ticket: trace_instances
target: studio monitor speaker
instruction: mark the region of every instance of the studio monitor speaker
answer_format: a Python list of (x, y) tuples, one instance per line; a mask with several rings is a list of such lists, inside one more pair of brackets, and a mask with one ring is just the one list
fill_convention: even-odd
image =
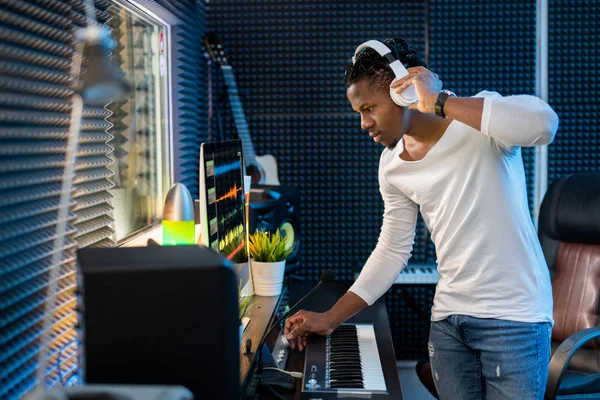
[(79, 321), (83, 336), (84, 380), (90, 384), (132, 384), (181, 385), (190, 390), (196, 399), (239, 399), (239, 338), (238, 279), (230, 262), (220, 255), (205, 247), (197, 246), (152, 246), (125, 248), (82, 248), (78, 252), (82, 283), (79, 309), (82, 315)]
[(250, 233), (260, 230), (275, 232), (278, 228), (281, 233), (285, 235), (291, 243), (295, 242), (297, 246), (295, 250), (289, 257), (286, 262), (286, 272), (291, 272), (296, 270), (300, 265), (300, 260), (302, 243), (300, 233), (300, 191), (294, 187), (282, 185), (277, 186), (271, 185), (253, 185), (251, 189), (250, 200), (250, 208), (249, 217)]

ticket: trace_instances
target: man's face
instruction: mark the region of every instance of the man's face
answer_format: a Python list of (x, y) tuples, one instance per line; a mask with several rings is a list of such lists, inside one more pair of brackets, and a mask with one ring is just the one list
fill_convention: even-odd
[(376, 90), (370, 86), (366, 80), (361, 80), (348, 87), (347, 92), (347, 96), (351, 104), (353, 109), (361, 115), (361, 128), (367, 131), (374, 141), (379, 143), (389, 148), (393, 148), (398, 142), (406, 131), (404, 117), (405, 109), (396, 105), (392, 100), (388, 91), (380, 90)]

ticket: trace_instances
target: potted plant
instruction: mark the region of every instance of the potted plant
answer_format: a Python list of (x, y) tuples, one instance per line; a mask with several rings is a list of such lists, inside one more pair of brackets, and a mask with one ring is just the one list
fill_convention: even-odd
[(263, 231), (257, 231), (249, 236), (249, 251), (251, 262), (251, 270), (255, 294), (265, 296), (275, 296), (281, 294), (286, 259), (294, 250), (295, 244), (290, 245), (285, 237), (277, 229), (274, 233)]

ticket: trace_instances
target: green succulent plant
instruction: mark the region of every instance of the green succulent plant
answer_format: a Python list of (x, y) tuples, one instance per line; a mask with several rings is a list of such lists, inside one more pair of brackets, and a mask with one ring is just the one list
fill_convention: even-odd
[(244, 236), (236, 236), (230, 243), (225, 246), (221, 253), (222, 254), (227, 257), (233, 254), (230, 258), (232, 262), (237, 263), (243, 263), (248, 261), (248, 256), (246, 251), (240, 251), (234, 252), (240, 245), (243, 242)]
[(290, 245), (285, 236), (282, 236), (278, 228), (275, 233), (267, 232), (258, 230), (249, 237), (249, 248), (250, 258), (258, 262), (278, 262), (286, 260), (289, 255), (293, 253), (296, 245), (295, 243)]

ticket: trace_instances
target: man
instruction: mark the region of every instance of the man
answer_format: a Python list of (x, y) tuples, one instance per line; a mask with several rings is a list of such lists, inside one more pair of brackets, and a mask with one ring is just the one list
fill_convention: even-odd
[[(525, 95), (503, 97), (496, 93), (484, 91), (471, 98), (454, 97), (440, 92), (442, 84), (438, 76), (427, 69), (411, 47), (401, 39), (389, 39), (384, 42), (407, 68), (409, 75), (392, 83), (394, 76), (385, 59), (372, 49), (363, 50), (347, 68), (345, 79), (346, 94), (353, 108), (361, 117), (361, 126), (376, 142), (385, 146), (380, 159), (379, 183), (385, 209), (379, 240), (357, 280), (345, 295), (326, 313), (300, 311), (286, 321), (285, 332), (293, 347), (304, 348), (308, 333), (326, 334), (384, 294), (406, 264), (412, 250), (418, 205), (436, 246), (439, 278), (432, 310), (429, 354), (436, 387), (441, 399), (543, 399), (547, 375), (552, 317), (552, 295), (549, 274), (528, 209), (524, 169), (520, 147), (550, 144), (557, 129), (558, 117), (546, 103), (536, 97)], [(418, 101), (407, 107), (399, 107), (391, 100), (389, 88), (399, 93), (413, 85)]]

